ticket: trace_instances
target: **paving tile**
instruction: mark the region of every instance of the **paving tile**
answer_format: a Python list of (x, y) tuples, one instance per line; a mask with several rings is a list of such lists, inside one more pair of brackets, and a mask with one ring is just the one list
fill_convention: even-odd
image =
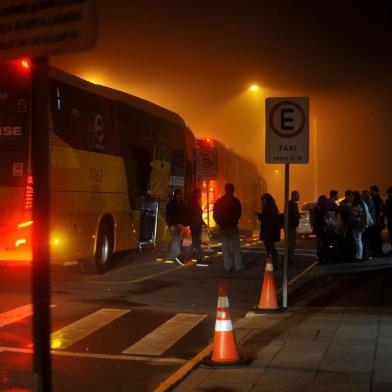
[(328, 351), (324, 356), (324, 360), (336, 360), (353, 361), (357, 360), (372, 361), (374, 360), (374, 350), (370, 350), (372, 351), (366, 351), (359, 353), (355, 351)]
[(300, 355), (304, 353), (323, 353), (327, 350), (328, 346), (328, 343), (320, 342), (315, 343), (311, 342), (301, 342), (297, 343), (292, 341), (288, 342), (282, 347), (280, 352), (285, 353), (298, 353), (298, 355)]
[(249, 392), (253, 386), (253, 384), (232, 384), (226, 381), (227, 382), (221, 383), (204, 383), (197, 388), (198, 389), (193, 389), (193, 392)]
[(376, 348), (377, 347), (373, 344), (351, 344), (336, 342), (334, 339), (329, 346), (328, 348), (328, 352), (354, 352), (359, 354), (362, 353), (374, 353)]
[(268, 368), (257, 382), (257, 384), (276, 385), (303, 385), (303, 386), (311, 384), (316, 374), (316, 371), (311, 369), (307, 370), (307, 369), (300, 370), (292, 369), (288, 367), (283, 367), (279, 368)]
[(333, 372), (355, 372), (353, 373), (362, 372), (370, 372), (373, 367), (373, 359), (368, 360), (357, 360), (353, 361), (339, 360), (323, 360), (320, 365), (320, 372), (326, 371)]
[(378, 336), (377, 329), (369, 328), (341, 328), (339, 327), (336, 331), (334, 337), (334, 339), (356, 339), (354, 340), (361, 339), (359, 340), (368, 339), (372, 339), (376, 340), (377, 336)]
[(288, 385), (280, 384), (266, 384), (262, 383), (264, 384), (256, 384), (251, 390), (251, 392), (304, 392), (304, 385), (300, 385), (286, 384)]
[(360, 338), (352, 337), (343, 338), (339, 337), (334, 337), (331, 342), (331, 344), (344, 345), (360, 345), (364, 346), (369, 345), (373, 345), (375, 346), (377, 342), (377, 338), (376, 336), (374, 337), (358, 337)]
[(375, 369), (373, 376), (373, 383), (392, 383), (392, 373), (389, 369), (389, 371), (378, 371)]
[(208, 369), (198, 368), (189, 374), (186, 378), (182, 380), (180, 384), (173, 389), (173, 392), (190, 392), (192, 391), (206, 379), (213, 370)]
[(376, 357), (376, 361), (374, 363), (374, 371), (377, 372), (384, 372), (391, 371), (392, 369), (391, 361), (383, 359), (381, 360)]
[(214, 384), (219, 384), (224, 385), (227, 381), (231, 384), (254, 384), (260, 377), (263, 372), (263, 369), (236, 368), (229, 369), (217, 369), (210, 373), (203, 383)]
[(392, 390), (392, 383), (373, 383), (372, 388), (372, 392), (391, 392)]
[(305, 392), (368, 392), (369, 390), (369, 384), (335, 384), (321, 385), (317, 384), (317, 385), (310, 386), (310, 388)]
[(314, 383), (315, 385), (346, 384), (369, 384), (371, 379), (371, 372), (347, 372), (321, 371), (320, 369), (315, 378)]

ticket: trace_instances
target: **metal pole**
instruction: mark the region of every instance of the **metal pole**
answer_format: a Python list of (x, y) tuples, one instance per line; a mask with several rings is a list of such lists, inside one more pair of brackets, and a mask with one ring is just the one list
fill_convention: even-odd
[(49, 225), (50, 200), (49, 191), (49, 146), (48, 123), (48, 58), (35, 58), (32, 63), (31, 86), (32, 97), (31, 108), (32, 112), (31, 137), (32, 171), (34, 191), (32, 242), (32, 283), (33, 319), (33, 341), (34, 345), (33, 366), (33, 392), (50, 392), (52, 384), (51, 375), (50, 334), (50, 274)]
[(283, 308), (287, 310), (288, 304), (288, 251), (289, 237), (288, 239), (289, 231), (289, 212), (288, 208), (289, 194), (289, 165), (287, 162), (285, 165), (285, 179), (284, 202), (284, 255), (283, 278)]
[(206, 181), (207, 189), (207, 225), (209, 229), (210, 227), (210, 180), (208, 180)]

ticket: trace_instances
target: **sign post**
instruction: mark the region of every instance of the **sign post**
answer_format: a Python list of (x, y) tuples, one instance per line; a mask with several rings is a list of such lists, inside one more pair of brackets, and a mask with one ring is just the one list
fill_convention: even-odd
[(94, 46), (95, 38), (96, 5), (93, 0), (55, 1), (23, 0), (2, 0), (0, 6), (0, 61), (11, 60), (20, 57), (33, 57), (31, 68), (30, 102), (31, 120), (31, 160), (34, 195), (32, 237), (32, 291), (33, 313), (33, 341), (34, 345), (33, 366), (33, 392), (50, 392), (52, 388), (50, 344), (50, 229), (49, 142), (48, 113), (48, 55), (86, 49)]
[(288, 255), (289, 251), (288, 247), (289, 241), (289, 186), (290, 164), (306, 164), (309, 160), (309, 99), (305, 97), (297, 97), (293, 98), (266, 98), (266, 144), (265, 157), (266, 163), (276, 163), (285, 165), (284, 204), (284, 257), (283, 280), (283, 300), (282, 307), (287, 310), (288, 304)]

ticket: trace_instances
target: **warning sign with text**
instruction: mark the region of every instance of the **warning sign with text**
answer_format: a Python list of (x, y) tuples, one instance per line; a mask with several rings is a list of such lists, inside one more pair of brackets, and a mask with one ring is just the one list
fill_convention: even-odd
[(195, 154), (196, 156), (196, 176), (197, 180), (211, 180), (216, 179), (217, 175), (217, 152), (216, 148), (201, 148), (196, 150)]
[(266, 159), (266, 163), (277, 163), (304, 164), (309, 162), (309, 99), (306, 97), (297, 97), (293, 98), (266, 98), (266, 137), (265, 144), (266, 148), (265, 153)]
[(20, 57), (34, 57), (47, 56), (51, 54), (82, 50), (93, 46), (95, 39), (95, 2), (90, 0), (1, 0), (0, 5), (0, 60), (8, 60)]

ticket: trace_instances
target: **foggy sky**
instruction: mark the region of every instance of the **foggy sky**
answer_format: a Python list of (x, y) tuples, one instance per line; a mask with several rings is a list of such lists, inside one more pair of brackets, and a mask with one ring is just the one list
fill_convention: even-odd
[[(391, 105), (391, 5), (382, 1), (259, 1), (175, 0), (155, 1), (99, 0), (98, 5), (98, 34), (95, 48), (86, 52), (52, 57), (51, 63), (60, 68), (95, 82), (113, 87), (147, 99), (177, 112), (189, 123), (196, 135), (215, 137), (254, 160), (261, 168), (271, 191), (279, 200), (283, 186), (283, 168), (278, 165), (264, 165), (264, 99), (268, 96), (310, 96), (310, 133), (313, 142), (315, 118), (317, 125), (317, 154), (312, 146), (309, 165), (293, 167), (291, 186), (303, 194), (303, 201), (314, 199), (314, 191), (326, 193), (331, 187), (342, 191), (346, 188), (363, 189), (374, 183), (384, 188), (392, 185), (391, 166), (392, 129), (389, 120)], [(261, 91), (253, 95), (246, 90), (251, 83), (259, 83)], [(318, 178), (318, 188), (314, 189), (314, 178)], [(315, 154), (317, 158), (317, 176), (315, 172)]]

